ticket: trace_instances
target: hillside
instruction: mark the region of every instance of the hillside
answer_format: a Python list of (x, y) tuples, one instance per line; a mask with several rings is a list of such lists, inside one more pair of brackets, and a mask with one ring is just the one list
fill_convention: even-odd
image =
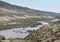
[(32, 16), (30, 17), (34, 16), (38, 16), (36, 17), (42, 16), (40, 17), (45, 16), (50, 16), (46, 13), (42, 12), (41, 11), (32, 9), (25, 7), (13, 5), (10, 4), (2, 1), (0, 1), (0, 13), (2, 16), (5, 15), (11, 16), (9, 15), (14, 16), (14, 15), (19, 16), (29, 16), (27, 17)]
[(52, 23), (48, 25), (44, 26), (40, 29), (36, 31), (35, 31), (29, 35), (29, 36), (24, 39), (29, 40), (31, 40), (35, 42), (60, 42), (60, 21), (58, 22)]
[[(21, 15), (22, 14), (22, 15), (47, 15), (45, 13), (39, 12), (38, 10), (33, 10), (33, 9), (30, 9), (26, 7), (22, 7), (22, 6), (11, 5), (12, 4), (6, 3), (6, 2), (0, 1), (0, 10), (4, 11), (5, 10), (5, 12), (7, 12), (8, 13), (10, 11), (11, 13), (15, 13)], [(7, 11), (8, 11), (8, 12)], [(32, 14), (33, 13), (33, 14)]]
[[(37, 21), (43, 20), (44, 21), (48, 20), (55, 19), (55, 18), (49, 15), (48, 14), (38, 10), (32, 9), (25, 7), (14, 5), (10, 4), (6, 2), (0, 1), (0, 29), (2, 29), (6, 28), (4, 29), (9, 28), (15, 28), (22, 27), (26, 27), (30, 26)], [(47, 19), (47, 17), (48, 17), (48, 18)]]

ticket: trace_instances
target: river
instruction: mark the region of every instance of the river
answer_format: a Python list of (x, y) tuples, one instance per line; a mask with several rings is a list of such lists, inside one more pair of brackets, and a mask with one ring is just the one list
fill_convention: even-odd
[(24, 38), (30, 34), (30, 33), (26, 31), (30, 30), (31, 31), (36, 30), (43, 26), (49, 24), (47, 22), (41, 21), (36, 21), (42, 23), (42, 25), (37, 25), (36, 27), (32, 27), (20, 28), (11, 29), (0, 31), (0, 35), (3, 35), (6, 39), (13, 38)]

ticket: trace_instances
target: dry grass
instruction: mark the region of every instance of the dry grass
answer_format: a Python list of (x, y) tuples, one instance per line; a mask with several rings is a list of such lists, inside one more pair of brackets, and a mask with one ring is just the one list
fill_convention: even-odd
[(2, 42), (32, 42), (29, 40), (2, 40)]

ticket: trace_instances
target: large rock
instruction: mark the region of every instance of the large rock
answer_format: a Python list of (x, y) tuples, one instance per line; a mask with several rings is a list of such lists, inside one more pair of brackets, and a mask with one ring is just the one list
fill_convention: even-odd
[(0, 40), (5, 40), (5, 37), (2, 35), (0, 35)]

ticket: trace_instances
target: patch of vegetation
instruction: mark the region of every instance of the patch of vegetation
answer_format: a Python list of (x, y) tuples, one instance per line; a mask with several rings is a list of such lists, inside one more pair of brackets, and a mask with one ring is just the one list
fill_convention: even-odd
[(27, 40), (33, 40), (35, 42), (54, 42), (56, 40), (60, 40), (60, 21), (58, 22), (52, 23), (48, 25), (41, 27), (39, 30), (35, 31), (25, 38)]
[[(37, 20), (38, 21), (47, 21), (47, 19), (43, 19), (45, 20), (38, 18), (29, 18), (25, 19), (18, 19), (7, 22), (7, 25), (1, 25), (0, 23), (0, 30), (10, 29), (15, 28), (19, 28), (24, 27), (22, 28), (26, 27), (29, 27), (35, 24)], [(12, 22), (17, 22), (17, 24), (9, 24), (10, 22), (14, 23)], [(6, 23), (5, 21), (4, 23)], [(19, 23), (19, 24), (18, 25), (18, 23)]]

